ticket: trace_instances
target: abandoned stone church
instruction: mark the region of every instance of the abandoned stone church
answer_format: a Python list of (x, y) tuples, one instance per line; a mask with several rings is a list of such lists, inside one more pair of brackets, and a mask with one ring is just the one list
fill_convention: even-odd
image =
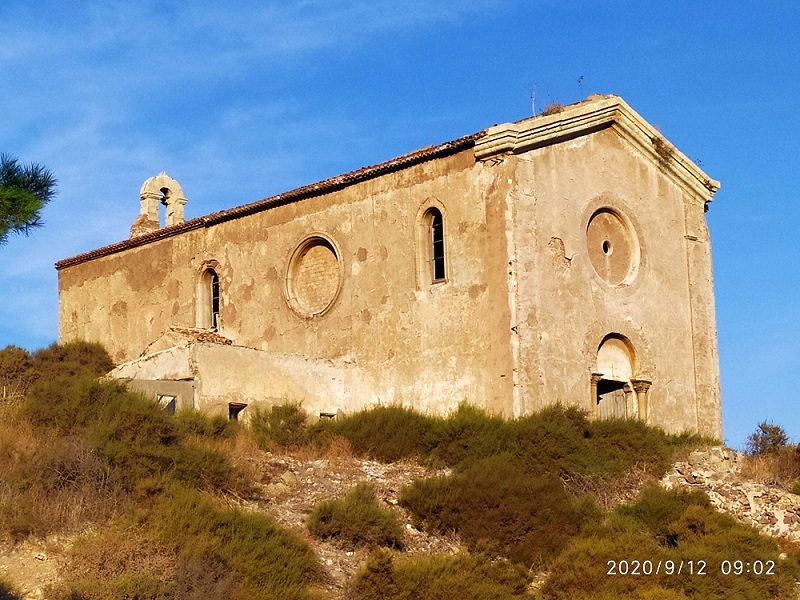
[[(425, 412), (446, 413), (465, 401), (511, 418), (557, 403), (579, 406), (596, 417), (617, 416), (640, 419), (673, 432), (688, 430), (721, 437), (721, 413), (710, 243), (704, 211), (719, 186), (617, 96), (592, 96), (585, 101), (514, 123), (508, 123), (282, 194), (194, 219), (184, 220), (185, 193), (164, 172), (144, 182), (130, 239), (58, 262), (61, 341), (84, 339), (103, 342), (119, 365), (112, 374), (158, 396), (168, 409), (191, 407), (243, 417), (256, 407), (298, 401), (309, 413), (329, 416), (379, 404), (403, 404)], [(159, 225), (159, 204), (166, 204), (166, 226)]]

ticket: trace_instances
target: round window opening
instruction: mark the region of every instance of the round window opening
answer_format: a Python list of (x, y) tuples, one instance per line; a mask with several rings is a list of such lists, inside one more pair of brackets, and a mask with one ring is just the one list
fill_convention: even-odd
[(332, 305), (338, 295), (341, 281), (341, 272), (338, 254), (332, 242), (324, 237), (312, 236), (300, 243), (291, 258), (287, 275), (287, 296), (290, 306), (303, 316), (310, 317), (322, 314)]
[(596, 273), (608, 284), (616, 286), (629, 284), (635, 276), (639, 263), (640, 250), (637, 237), (630, 223), (617, 212), (608, 208), (604, 208), (595, 212), (590, 219), (587, 228), (587, 242), (589, 258)]

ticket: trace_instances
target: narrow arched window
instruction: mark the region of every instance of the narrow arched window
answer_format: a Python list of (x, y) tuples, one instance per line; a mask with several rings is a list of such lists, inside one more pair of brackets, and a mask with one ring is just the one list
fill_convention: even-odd
[(443, 218), (441, 213), (437, 208), (432, 208), (428, 211), (430, 242), (430, 257), (432, 281), (437, 282), (444, 281), (446, 277), (445, 268), (445, 256), (444, 235)]
[(202, 272), (199, 286), (197, 314), (197, 326), (202, 328), (209, 329), (216, 331), (219, 327), (220, 299), (220, 284), (218, 275), (213, 268), (209, 268)]
[(216, 331), (218, 328), (219, 322), (220, 303), (219, 282), (219, 278), (216, 272), (212, 270), (211, 275), (211, 283), (210, 281), (211, 288), (210, 292), (211, 298), (211, 328)]

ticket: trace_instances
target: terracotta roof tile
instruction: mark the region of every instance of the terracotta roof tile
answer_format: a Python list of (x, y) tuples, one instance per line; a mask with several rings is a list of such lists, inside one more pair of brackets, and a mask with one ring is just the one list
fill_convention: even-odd
[(180, 224), (163, 228), (153, 232), (106, 246), (59, 261), (54, 265), (58, 270), (127, 249), (143, 245), (193, 230), (206, 227), (305, 199), (317, 196), (347, 187), (356, 183), (368, 180), (389, 172), (395, 171), (436, 158), (446, 156), (474, 146), (476, 140), (485, 135), (485, 130), (474, 134), (466, 136), (435, 146), (428, 146), (405, 155), (374, 165), (368, 166), (284, 193), (233, 208), (220, 211), (186, 221)]

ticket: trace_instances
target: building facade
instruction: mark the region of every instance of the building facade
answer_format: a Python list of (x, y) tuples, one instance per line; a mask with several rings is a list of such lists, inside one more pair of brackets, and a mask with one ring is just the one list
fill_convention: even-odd
[[(502, 125), (260, 201), (186, 221), (181, 186), (162, 173), (144, 183), (131, 239), (58, 262), (61, 340), (85, 339), (102, 342), (119, 364), (115, 374), (159, 395), (165, 403), (236, 414), (255, 406), (298, 401), (312, 414), (332, 415), (378, 404), (403, 404), (424, 412), (445, 413), (464, 401), (512, 418), (555, 403), (579, 406), (593, 415), (635, 417), (673, 432), (688, 430), (721, 437), (721, 412), (710, 242), (704, 212), (718, 186), (617, 96), (592, 96), (556, 112)], [(167, 226), (158, 225), (158, 203), (166, 204)]]

